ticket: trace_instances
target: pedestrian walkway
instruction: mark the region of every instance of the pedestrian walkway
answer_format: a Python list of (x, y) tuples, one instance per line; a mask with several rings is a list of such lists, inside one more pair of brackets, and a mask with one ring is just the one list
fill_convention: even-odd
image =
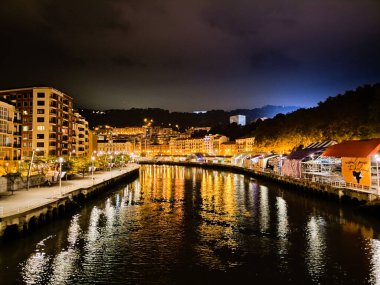
[(71, 192), (81, 188), (87, 188), (139, 168), (138, 164), (128, 164), (127, 166), (109, 171), (95, 172), (92, 179), (91, 173), (86, 173), (85, 178), (79, 175), (73, 180), (62, 180), (61, 188), (58, 183), (53, 186), (49, 186), (33, 187), (28, 190), (25, 189), (14, 191), (13, 196), (10, 191), (0, 196), (0, 218), (5, 217), (19, 213), (50, 203), (55, 200), (57, 200), (63, 196), (67, 195)]

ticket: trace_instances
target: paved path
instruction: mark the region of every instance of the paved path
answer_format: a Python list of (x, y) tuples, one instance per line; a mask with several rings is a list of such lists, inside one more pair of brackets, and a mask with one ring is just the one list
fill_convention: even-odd
[(40, 187), (33, 187), (28, 190), (23, 189), (14, 191), (12, 196), (10, 191), (0, 196), (0, 217), (4, 217), (29, 210), (29, 209), (46, 204), (59, 199), (61, 195), (65, 195), (77, 189), (90, 187), (97, 184), (140, 167), (136, 164), (127, 164), (125, 167), (116, 169), (110, 171), (94, 172), (94, 182), (92, 182), (91, 174), (84, 176), (86, 177), (79, 176), (75, 179), (71, 180), (62, 180), (62, 186), (60, 189), (59, 185)]

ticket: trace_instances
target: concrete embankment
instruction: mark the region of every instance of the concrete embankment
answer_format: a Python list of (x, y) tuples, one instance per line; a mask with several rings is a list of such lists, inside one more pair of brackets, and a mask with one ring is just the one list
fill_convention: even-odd
[(370, 206), (380, 206), (378, 196), (374, 193), (343, 188), (337, 188), (326, 184), (322, 184), (300, 179), (295, 179), (290, 177), (280, 176), (276, 174), (256, 171), (251, 169), (246, 168), (233, 165), (225, 164), (204, 163), (190, 162), (150, 161), (141, 161), (140, 164), (168, 165), (172, 165), (192, 167), (199, 167), (207, 169), (226, 171), (246, 175), (250, 177), (273, 181), (287, 188), (308, 194), (317, 194), (334, 199), (351, 202), (355, 204)]
[(138, 177), (140, 165), (129, 165), (123, 169), (113, 170), (108, 172), (98, 173), (94, 174), (94, 179), (90, 176), (83, 179), (63, 181), (61, 188), (58, 185), (51, 187), (32, 188), (28, 191), (16, 191), (14, 195), (4, 196), (0, 197), (0, 237), (12, 236), (35, 228), (43, 225), (47, 222), (55, 219), (61, 216), (65, 213), (76, 208), (86, 200), (104, 192), (111, 187), (121, 182), (132, 180)]

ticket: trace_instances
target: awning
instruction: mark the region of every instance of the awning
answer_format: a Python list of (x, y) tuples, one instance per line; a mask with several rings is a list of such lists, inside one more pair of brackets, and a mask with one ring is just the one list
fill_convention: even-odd
[(363, 140), (357, 140), (347, 141), (328, 147), (322, 155), (324, 156), (337, 157), (367, 157), (372, 156), (377, 153), (380, 149), (380, 137), (375, 139)]

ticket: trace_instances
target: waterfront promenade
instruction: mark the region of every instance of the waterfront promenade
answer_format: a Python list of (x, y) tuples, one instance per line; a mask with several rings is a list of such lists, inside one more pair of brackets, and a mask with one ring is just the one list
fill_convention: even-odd
[(13, 195), (9, 192), (0, 195), (0, 218), (5, 218), (9, 216), (26, 212), (32, 209), (46, 205), (59, 200), (63, 197), (69, 196), (73, 192), (79, 189), (86, 189), (127, 173), (135, 170), (140, 167), (136, 164), (128, 164), (122, 168), (113, 169), (110, 171), (100, 171), (94, 172), (93, 179), (92, 178), (91, 173), (87, 173), (83, 178), (80, 174), (76, 175), (74, 179), (70, 180), (62, 179), (62, 184), (60, 188), (59, 183), (49, 186), (33, 187), (28, 190), (22, 189), (15, 191)]

